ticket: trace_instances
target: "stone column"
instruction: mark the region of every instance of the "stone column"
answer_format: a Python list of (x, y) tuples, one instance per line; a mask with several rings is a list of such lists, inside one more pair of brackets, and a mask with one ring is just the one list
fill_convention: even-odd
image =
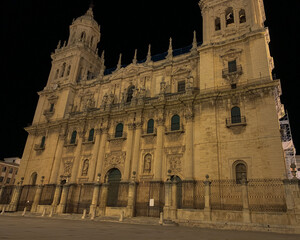
[(53, 166), (51, 174), (49, 183), (52, 184), (57, 184), (58, 175), (60, 166), (63, 149), (65, 139), (65, 135), (64, 134), (60, 134), (58, 138), (58, 145), (55, 154)]
[(136, 194), (136, 183), (134, 179), (132, 179), (134, 180), (129, 183), (128, 197), (127, 212), (127, 216), (130, 217), (134, 217), (135, 210)]
[(75, 156), (75, 158), (72, 169), (71, 178), (71, 183), (76, 183), (77, 179), (79, 166), (80, 164), (81, 154), (81, 150), (82, 144), (84, 133), (82, 132), (79, 133), (78, 141), (74, 156)]
[(249, 206), (248, 189), (248, 182), (244, 176), (243, 179), (241, 181), (242, 192), (243, 210), (243, 222), (250, 223), (251, 223), (251, 220)]
[(97, 183), (95, 183), (93, 193), (92, 202), (90, 206), (90, 210), (89, 214), (92, 215), (94, 214), (95, 217), (96, 208), (98, 204), (99, 195), (100, 189), (100, 178), (101, 174), (99, 173), (97, 177)]
[(64, 184), (63, 186), (60, 202), (58, 206), (57, 207), (57, 213), (64, 213), (65, 211), (67, 200), (68, 195), (70, 186), (68, 183)]
[(95, 179), (97, 179), (97, 174), (102, 172), (102, 166), (104, 161), (105, 153), (105, 147), (107, 139), (108, 132), (108, 128), (104, 128), (102, 129), (101, 130), (101, 137), (99, 153), (96, 165), (96, 172)]
[(41, 178), (41, 182), (40, 186), (39, 184), (35, 193), (34, 199), (31, 209), (30, 213), (31, 212), (37, 212), (37, 208), (39, 204), (41, 196), (42, 191), (44, 186), (43, 187), (44, 176), (42, 176)]
[(204, 188), (205, 194), (204, 198), (205, 202), (204, 211), (204, 219), (207, 221), (211, 221), (211, 205), (210, 201), (211, 189), (211, 181), (209, 181), (209, 175), (206, 175), (206, 180), (204, 182), (205, 186)]
[(191, 114), (187, 114), (185, 115), (186, 121), (186, 140), (185, 159), (184, 165), (185, 167), (185, 176), (186, 180), (193, 180), (193, 115)]
[(128, 124), (128, 133), (126, 142), (126, 157), (125, 162), (124, 175), (122, 180), (125, 181), (129, 180), (130, 168), (132, 156), (133, 138), (133, 131), (134, 127), (133, 124)]
[(157, 125), (157, 136), (156, 149), (154, 163), (154, 180), (161, 181), (162, 177), (162, 167), (163, 149), (163, 137), (165, 129), (164, 124), (164, 119), (161, 118), (156, 121)]
[(174, 179), (171, 186), (171, 219), (177, 219), (177, 206), (178, 208), (177, 203), (177, 184), (178, 184), (176, 180), (176, 178), (174, 178)]
[(105, 216), (105, 212), (107, 203), (108, 192), (108, 188), (109, 184), (107, 183), (103, 183), (102, 185), (100, 201), (99, 208), (99, 215), (101, 216)]
[(95, 142), (93, 148), (92, 154), (92, 158), (90, 162), (90, 166), (88, 170), (88, 176), (89, 182), (93, 182), (95, 178), (96, 180), (97, 178), (95, 177), (96, 163), (98, 159), (99, 146), (100, 140), (100, 133), (101, 133), (100, 129), (96, 129), (95, 132)]
[(4, 186), (0, 186), (0, 201), (2, 197), (2, 196), (5, 186), (3, 185)]
[(133, 153), (132, 168), (132, 172), (138, 172), (139, 155), (140, 151), (140, 141), (142, 130), (142, 123), (138, 123), (137, 125), (136, 123), (136, 127), (135, 136)]
[(18, 204), (20, 196), (22, 191), (22, 186), (23, 188), (22, 184), (23, 184), (24, 177), (22, 177), (20, 182), (15, 186), (11, 200), (10, 204), (9, 205), (7, 211), (16, 211), (17, 209)]
[(62, 192), (62, 186), (61, 184), (57, 184), (55, 190), (53, 201), (51, 205), (53, 209), (53, 212), (56, 212), (56, 209), (60, 201), (61, 196)]
[(168, 179), (165, 183), (165, 204), (163, 210), (163, 215), (164, 219), (166, 219), (170, 220), (171, 218), (170, 209), (172, 204), (171, 199), (172, 201), (171, 194), (172, 190), (171, 192), (172, 183), (170, 179)]

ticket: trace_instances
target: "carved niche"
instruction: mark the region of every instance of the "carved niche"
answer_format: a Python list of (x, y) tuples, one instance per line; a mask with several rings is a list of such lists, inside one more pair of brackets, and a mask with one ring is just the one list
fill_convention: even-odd
[(89, 168), (89, 160), (87, 159), (85, 159), (83, 163), (82, 170), (82, 171), (81, 175), (83, 176), (87, 176)]

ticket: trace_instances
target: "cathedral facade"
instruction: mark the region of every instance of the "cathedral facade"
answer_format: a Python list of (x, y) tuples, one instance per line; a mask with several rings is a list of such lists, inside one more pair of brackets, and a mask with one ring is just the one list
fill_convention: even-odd
[[(173, 219), (212, 219), (218, 215), (217, 210), (241, 210), (241, 214), (234, 217), (236, 221), (256, 222), (256, 211), (272, 210), (281, 211), (281, 224), (288, 224), (287, 207), (283, 179), (287, 178), (278, 119), (285, 114), (279, 98), (281, 92), (280, 81), (272, 78), (273, 60), (269, 51), (269, 30), (264, 26), (265, 14), (262, 0), (200, 0), (199, 4), (203, 18), (203, 43), (198, 45), (195, 33), (192, 46), (179, 54), (172, 49), (172, 38), (166, 55), (152, 57), (150, 45), (146, 60), (137, 62), (136, 53), (131, 64), (122, 67), (120, 54), (118, 66), (112, 70), (105, 69), (104, 51), (99, 58), (97, 45), (100, 41), (100, 27), (94, 19), (91, 8), (82, 16), (72, 22), (68, 41), (58, 45), (52, 56), (52, 65), (47, 84), (39, 94), (39, 99), (32, 125), (25, 129), (29, 133), (20, 168), (17, 181), (26, 186), (39, 184), (35, 193), (43, 186), (54, 186), (50, 205), (56, 207), (56, 212), (65, 212), (79, 195), (94, 216), (119, 214), (119, 209), (126, 209), (125, 214), (129, 216), (142, 215), (142, 208), (159, 206), (158, 212), (163, 211), (166, 217)], [(270, 203), (270, 207), (258, 207), (263, 198), (250, 198), (255, 193), (254, 186), (259, 186), (263, 193), (267, 188), (275, 197), (264, 198), (266, 205)], [(40, 204), (32, 197), (34, 211), (38, 211)], [(203, 209), (199, 215), (184, 209)], [(264, 190), (259, 184), (255, 185), (259, 181), (269, 183)], [(80, 192), (85, 191), (84, 197)], [(146, 188), (149, 194), (145, 195)]]

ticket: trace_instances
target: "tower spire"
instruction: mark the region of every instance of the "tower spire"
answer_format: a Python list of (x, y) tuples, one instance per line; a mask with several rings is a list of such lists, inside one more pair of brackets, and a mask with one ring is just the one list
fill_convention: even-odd
[(118, 71), (121, 67), (121, 65), (122, 53), (120, 53), (118, 62), (117, 67), (117, 69)]
[(149, 44), (148, 47), (147, 59), (146, 60), (147, 63), (151, 61), (151, 44)]
[(193, 38), (192, 49), (191, 50), (192, 54), (197, 54), (197, 44), (196, 31), (194, 31), (193, 34)]
[(137, 49), (135, 49), (134, 57), (132, 62), (134, 63), (132, 64), (136, 64), (137, 62)]
[(168, 52), (167, 59), (172, 60), (173, 56), (172, 40), (172, 39), (170, 36), (169, 43), (169, 47)]

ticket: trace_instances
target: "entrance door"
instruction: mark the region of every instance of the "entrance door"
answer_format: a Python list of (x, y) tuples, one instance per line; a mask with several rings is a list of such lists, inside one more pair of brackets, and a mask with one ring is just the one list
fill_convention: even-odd
[(121, 173), (118, 169), (114, 168), (115, 169), (111, 169), (108, 174), (108, 184), (109, 182), (108, 191), (108, 195), (107, 206), (112, 207), (116, 207), (118, 202), (118, 197), (119, 187), (121, 179)]

